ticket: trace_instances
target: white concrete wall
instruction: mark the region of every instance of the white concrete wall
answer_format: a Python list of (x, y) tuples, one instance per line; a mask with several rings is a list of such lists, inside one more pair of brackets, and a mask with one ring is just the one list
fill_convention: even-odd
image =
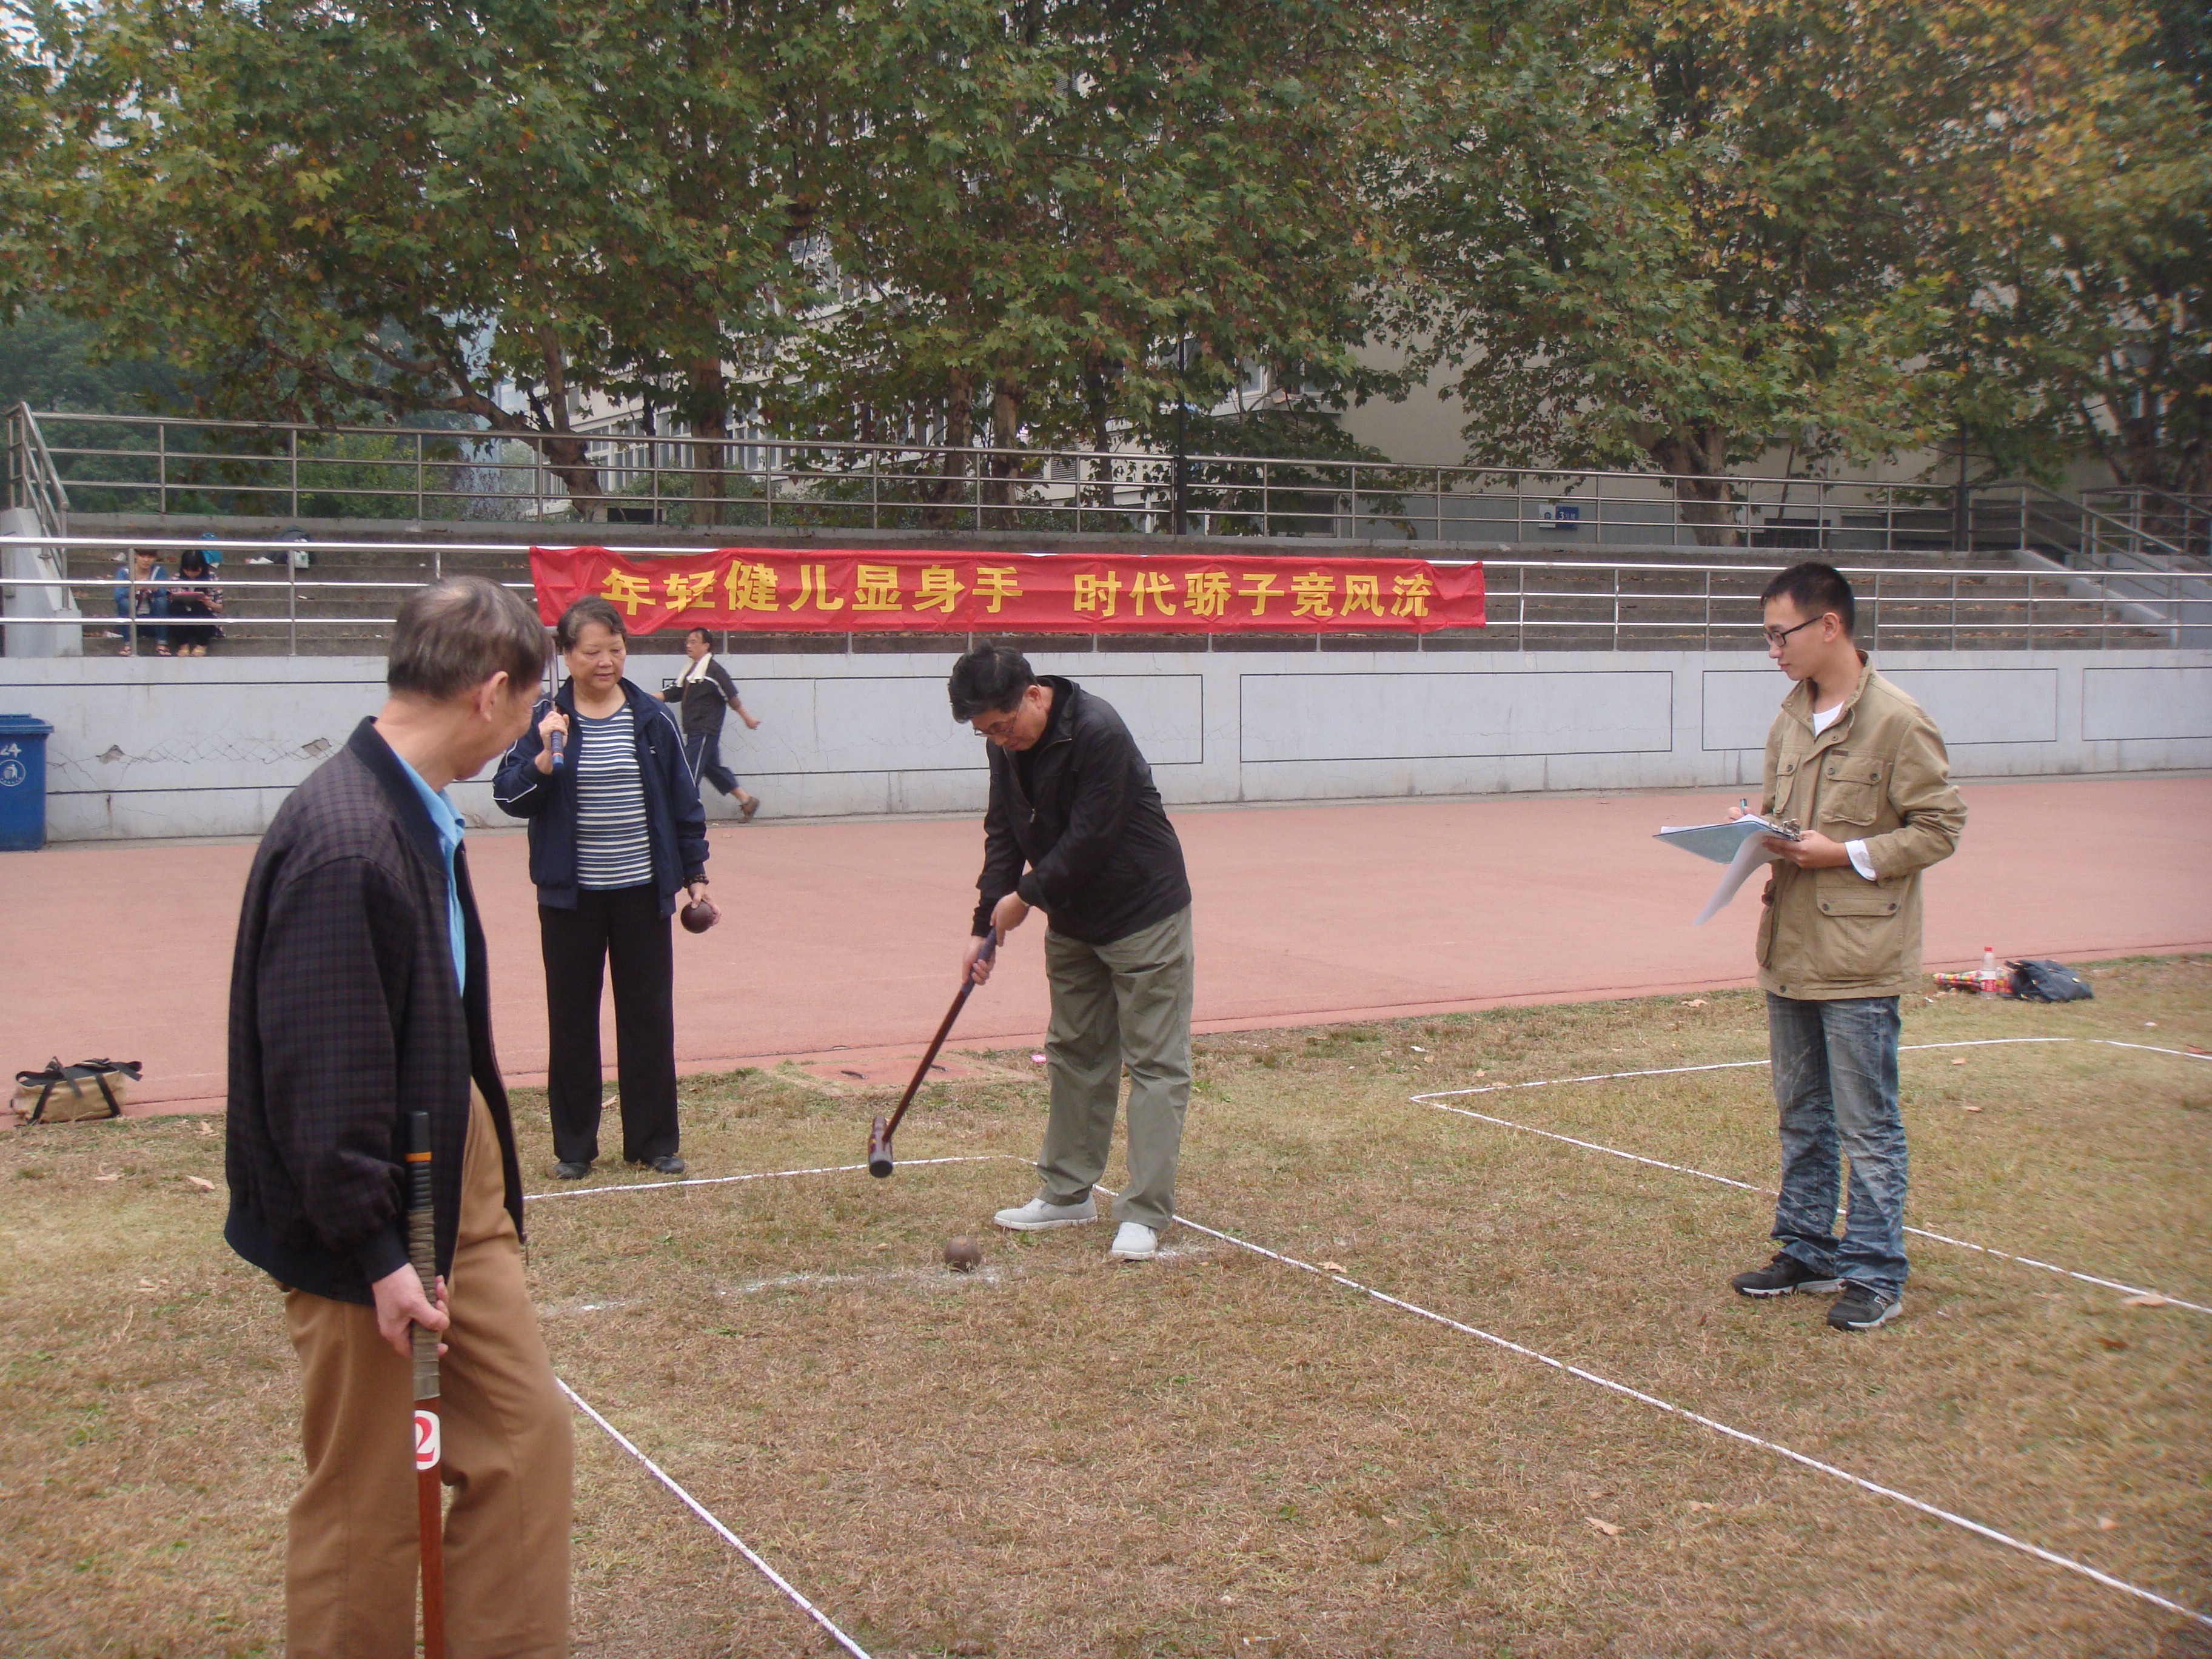
[[(1765, 730), (1787, 683), (1756, 653), (1322, 653), (1308, 652), (1035, 655), (1039, 671), (1069, 673), (1116, 704), (1137, 736), (1170, 804), (1756, 784)], [(33, 714), (54, 724), (47, 779), (53, 840), (258, 833), (292, 787), (382, 698), (380, 659), (77, 659), (0, 661), (0, 712)], [(951, 652), (911, 655), (796, 655), (726, 659), (761, 730), (728, 722), (724, 757), (778, 817), (979, 809), (986, 777), (980, 740), (951, 721), (943, 691)], [(1979, 776), (2212, 768), (2212, 652), (1887, 653), (1879, 665), (1926, 705), (1945, 731), (1958, 775)], [(460, 804), (480, 821), (503, 823), (482, 782), (460, 786)], [(649, 657), (636, 664), (639, 682), (653, 689), (675, 659)]]

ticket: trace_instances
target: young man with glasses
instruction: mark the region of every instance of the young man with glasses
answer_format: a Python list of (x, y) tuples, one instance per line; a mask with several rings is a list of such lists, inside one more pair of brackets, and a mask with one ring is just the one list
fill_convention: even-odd
[(998, 1225), (1024, 1232), (1089, 1223), (1097, 1217), (1091, 1187), (1103, 1173), (1125, 1066), (1129, 1078), (1127, 1182), (1115, 1208), (1120, 1224), (1109, 1257), (1123, 1262), (1150, 1260), (1173, 1212), (1173, 1188), (1189, 1090), (1194, 959), (1190, 892), (1181, 848), (1145, 759), (1112, 707), (1061, 676), (1036, 677), (1020, 653), (985, 643), (957, 660), (948, 684), (953, 714), (990, 743), (985, 860), (963, 967), (977, 984), (988, 980), (992, 963), (978, 957), (993, 928), (1003, 938), (1037, 908), (1048, 915), (1044, 950), (1052, 1011), (1046, 1047), (1051, 1103), (1035, 1200), (996, 1213)]
[[(1779, 1109), (1783, 1172), (1772, 1237), (1783, 1246), (1766, 1267), (1734, 1276), (1733, 1288), (1752, 1297), (1842, 1291), (1826, 1320), (1837, 1330), (1870, 1330), (1897, 1315), (1908, 1267), (1902, 1243), (1908, 1160), (1898, 1088), (1899, 995), (1916, 988), (1921, 970), (1921, 872), (1954, 852), (1966, 818), (1938, 729), (1915, 702), (1875, 671), (1854, 642), (1855, 603), (1849, 582), (1831, 565), (1805, 562), (1777, 575), (1762, 594), (1767, 653), (1792, 682), (1765, 744), (1761, 811), (1804, 826), (1800, 840), (1765, 839), (1778, 861), (1766, 887), (1756, 951), (1767, 1000), (1773, 1085)], [(1839, 1155), (1850, 1160), (1849, 1217), (1842, 1239), (1835, 1237)]]

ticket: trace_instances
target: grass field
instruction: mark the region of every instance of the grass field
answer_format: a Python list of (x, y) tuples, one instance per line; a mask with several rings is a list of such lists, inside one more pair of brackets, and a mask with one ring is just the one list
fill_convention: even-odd
[[(1105, 1225), (1021, 1238), (991, 1233), (989, 1211), (1028, 1195), (1044, 1091), (1026, 1052), (994, 1057), (1008, 1079), (944, 1085), (915, 1109), (891, 1181), (843, 1173), (558, 1199), (532, 1206), (531, 1279), (560, 1374), (874, 1655), (1809, 1655), (2212, 1656), (2212, 1629), (1482, 1340), (1185, 1227), (1154, 1265), (1110, 1268)], [(1827, 1331), (1823, 1297), (1746, 1302), (1724, 1280), (1770, 1253), (1761, 1197), (1415, 1103), (1417, 1093), (1764, 1056), (1758, 1000), (1724, 994), (1203, 1038), (1178, 1200), (1184, 1215), (1877, 1481), (2189, 1606), (2212, 1610), (2212, 1316), (1918, 1238), (1903, 1319), (1864, 1337)], [(272, 1654), (280, 1650), (283, 1516), (296, 1478), (296, 1376), (275, 1291), (220, 1243), (221, 1122), (169, 1118), (19, 1132), (0, 1140), (0, 1230), (12, 1267), (0, 1304), (0, 1652), (62, 1656)], [(2212, 1061), (2080, 1042), (1918, 1050), (1903, 1057), (1915, 1225), (2212, 1306)], [(823, 1654), (823, 1636), (609, 1440), (579, 1420), (576, 1651), (652, 1659)], [(1776, 1162), (1765, 1071), (1747, 1068), (1458, 1096), (1443, 1103), (1765, 1186)], [(2101, 965), (2095, 1002), (2058, 1007), (1910, 1000), (1906, 1044), (2045, 1035), (2212, 1048), (2212, 958)], [(685, 1151), (698, 1176), (857, 1163), (876, 1097), (754, 1073), (687, 1080)], [(552, 1188), (541, 1100), (518, 1097), (529, 1187)], [(937, 1265), (947, 1234), (987, 1232), (985, 1267), (964, 1278)]]

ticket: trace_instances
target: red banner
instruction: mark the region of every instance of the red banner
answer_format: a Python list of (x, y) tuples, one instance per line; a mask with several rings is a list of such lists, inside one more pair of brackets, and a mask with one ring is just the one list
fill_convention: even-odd
[(1484, 580), (1480, 564), (1439, 568), (1420, 560), (1279, 556), (1009, 554), (727, 548), (693, 556), (630, 557), (602, 547), (532, 548), (532, 569), (540, 617), (550, 624), (577, 599), (595, 594), (616, 604), (634, 634), (675, 627), (773, 632), (1247, 633), (1419, 632), (1484, 625)]

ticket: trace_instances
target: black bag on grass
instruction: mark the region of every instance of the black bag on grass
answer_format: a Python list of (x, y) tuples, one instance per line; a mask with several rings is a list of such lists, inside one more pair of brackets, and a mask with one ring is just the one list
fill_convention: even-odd
[(2014, 960), (2007, 964), (2013, 973), (2013, 994), (2019, 999), (2043, 1002), (2060, 1002), (2094, 999), (2094, 991), (2078, 973), (2061, 963), (2049, 959)]

